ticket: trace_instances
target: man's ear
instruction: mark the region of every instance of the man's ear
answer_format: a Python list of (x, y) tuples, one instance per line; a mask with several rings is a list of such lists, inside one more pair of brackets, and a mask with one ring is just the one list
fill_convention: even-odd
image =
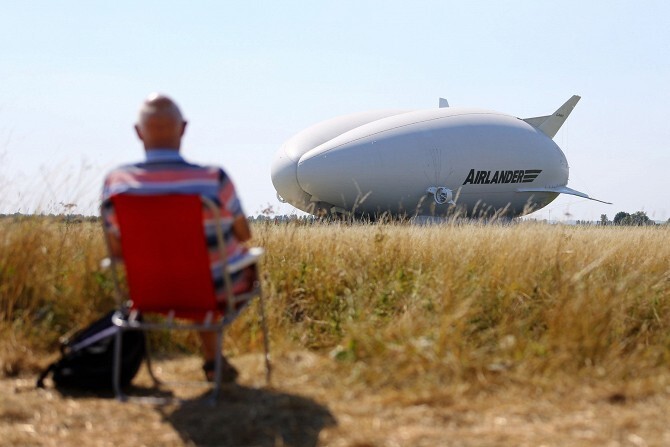
[(139, 139), (143, 141), (144, 140), (140, 129), (138, 125), (135, 125), (134, 128), (137, 135)]
[(183, 121), (182, 127), (180, 135), (182, 138), (185, 133), (186, 128), (188, 123), (187, 121)]

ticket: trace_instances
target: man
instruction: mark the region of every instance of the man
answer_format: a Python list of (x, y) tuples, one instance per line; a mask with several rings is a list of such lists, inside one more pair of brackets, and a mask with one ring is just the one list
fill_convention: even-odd
[[(243, 255), (246, 249), (242, 243), (250, 239), (250, 229), (231, 180), (221, 168), (188, 163), (180, 155), (181, 140), (185, 132), (187, 124), (175, 102), (168, 97), (160, 94), (152, 94), (142, 104), (135, 130), (144, 147), (146, 158), (143, 162), (122, 166), (109, 173), (105, 179), (102, 197), (103, 203), (116, 194), (127, 193), (145, 194), (150, 193), (194, 193), (206, 196), (220, 205), (220, 213), (228, 255), (228, 259)], [(115, 214), (111, 205), (106, 205), (102, 211), (108, 240), (113, 256), (121, 257), (120, 235)], [(216, 334), (212, 332), (200, 332), (205, 363), (203, 368), (209, 380), (213, 380), (214, 364), (217, 355), (221, 355), (216, 348)], [(231, 382), (235, 380), (238, 373), (224, 358), (223, 380)], [(224, 296), (223, 277), (212, 276), (218, 298)], [(238, 282), (243, 282), (246, 278), (238, 278)], [(220, 268), (212, 270), (220, 273)]]

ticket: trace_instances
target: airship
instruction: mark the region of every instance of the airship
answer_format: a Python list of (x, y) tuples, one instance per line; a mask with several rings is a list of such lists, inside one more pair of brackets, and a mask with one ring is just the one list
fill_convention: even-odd
[(587, 194), (568, 187), (569, 168), (565, 155), (553, 139), (580, 99), (576, 94), (550, 115), (522, 119), (508, 114), (482, 109), (452, 107), (441, 97), (437, 108), (417, 110), (376, 110), (349, 114), (320, 122), (294, 135), (281, 146), (271, 166), (271, 177), (279, 199), (305, 212), (317, 215), (389, 216), (448, 216), (454, 213), (472, 217), (501, 216), (516, 217), (538, 210), (552, 202), (560, 193), (597, 201)]

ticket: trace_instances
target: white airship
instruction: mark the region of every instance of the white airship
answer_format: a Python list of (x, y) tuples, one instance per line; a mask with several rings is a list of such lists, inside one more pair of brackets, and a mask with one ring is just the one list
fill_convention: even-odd
[(383, 110), (363, 112), (337, 117), (314, 125), (298, 133), (285, 142), (278, 152), (271, 169), (272, 180), (279, 199), (303, 211), (317, 215), (341, 213), (374, 217), (386, 213), (395, 216), (445, 216), (458, 210), (463, 215), (481, 217), (495, 214), (516, 217), (546, 206), (560, 194), (569, 194), (592, 200), (588, 195), (568, 187), (569, 167), (565, 156), (553, 139), (579, 100), (580, 96), (573, 96), (552, 115), (522, 119), (495, 111), (450, 107), (445, 99), (440, 99), (440, 108), (423, 110)]

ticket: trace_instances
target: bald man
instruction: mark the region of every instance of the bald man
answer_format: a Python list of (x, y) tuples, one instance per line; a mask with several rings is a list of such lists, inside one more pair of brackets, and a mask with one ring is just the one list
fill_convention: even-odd
[[(103, 204), (102, 213), (109, 245), (114, 256), (121, 257), (120, 235), (115, 214), (109, 198), (121, 193), (140, 194), (168, 194), (172, 193), (199, 194), (221, 204), (220, 215), (229, 258), (243, 255), (247, 249), (242, 243), (250, 239), (251, 233), (233, 184), (224, 171), (218, 167), (198, 165), (186, 162), (180, 154), (181, 141), (187, 125), (177, 104), (167, 96), (153, 93), (141, 105), (135, 130), (144, 147), (145, 161), (120, 167), (110, 172), (105, 179), (102, 196)], [(203, 331), (200, 335), (205, 361), (203, 368), (209, 380), (213, 378), (215, 357), (222, 354), (217, 351), (215, 333)], [(231, 382), (235, 380), (239, 373), (224, 359), (223, 381)], [(218, 298), (222, 303), (225, 298), (225, 290), (222, 277), (214, 274), (213, 279)], [(241, 282), (248, 280), (239, 275), (233, 280)], [(219, 272), (220, 268), (212, 271)]]

